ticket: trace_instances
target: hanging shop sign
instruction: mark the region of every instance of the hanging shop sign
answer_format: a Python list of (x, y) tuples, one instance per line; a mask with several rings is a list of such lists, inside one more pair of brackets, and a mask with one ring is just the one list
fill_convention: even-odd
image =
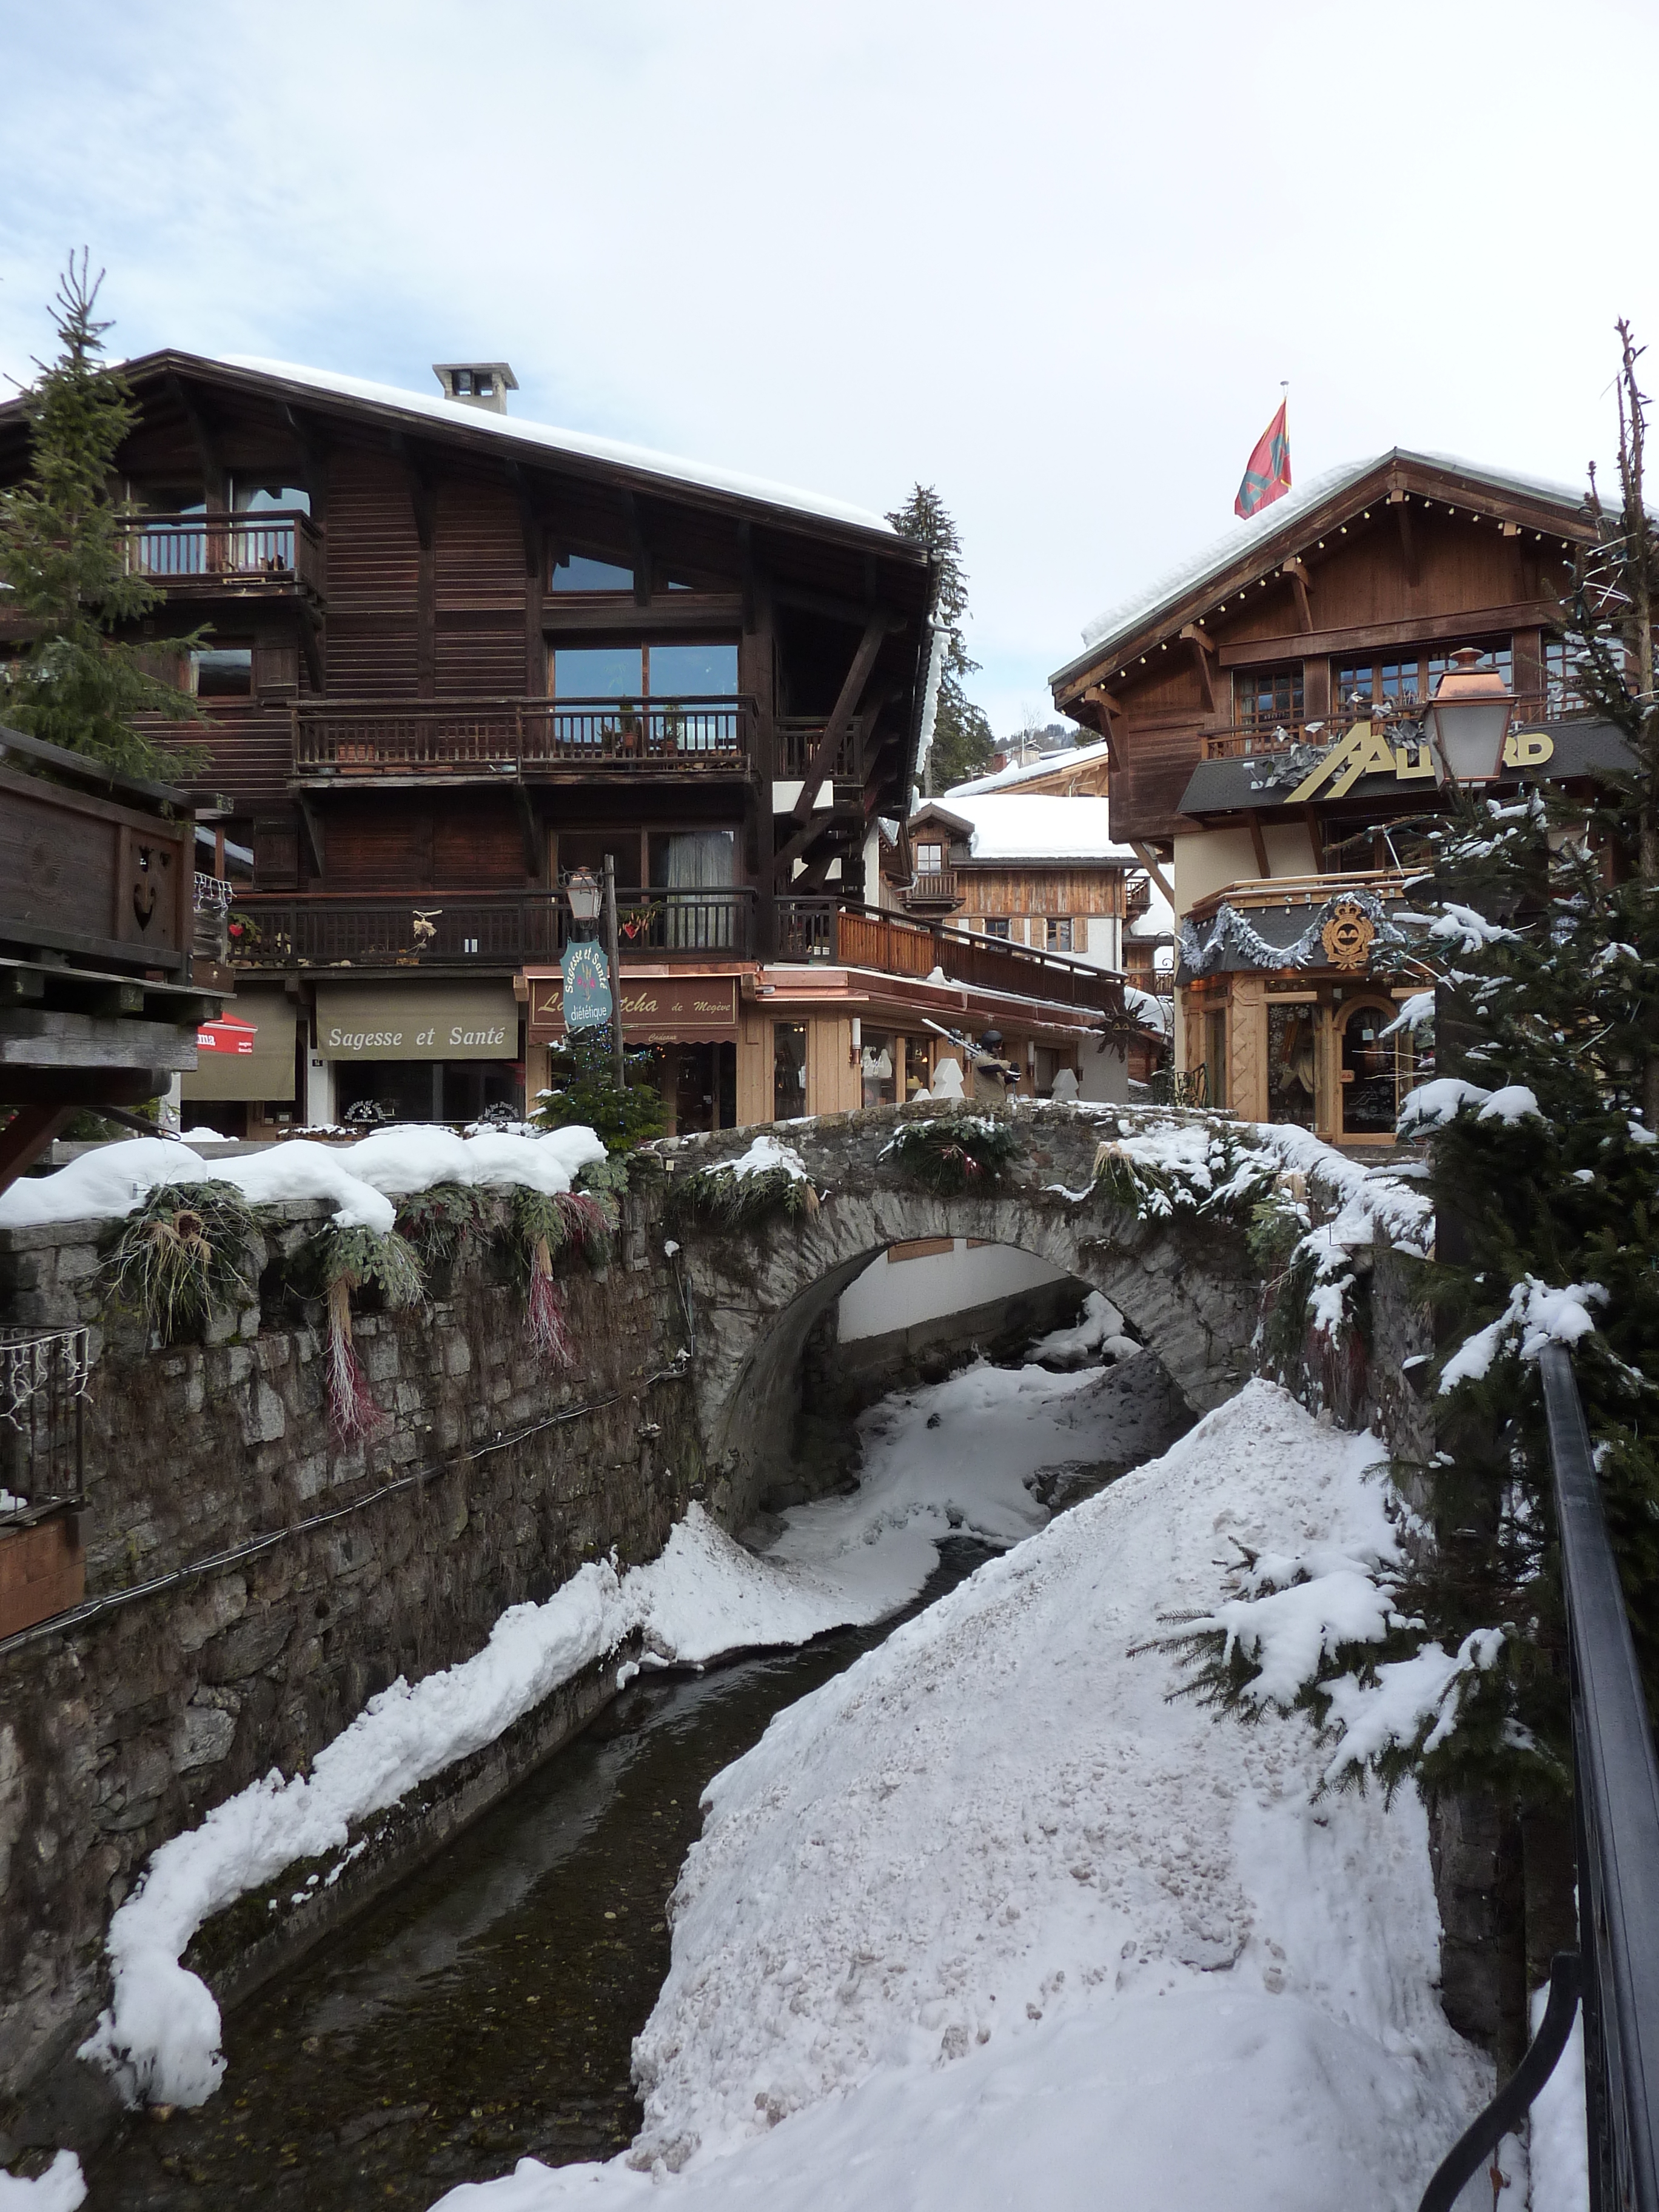
[(295, 1055), (297, 1009), (281, 992), (240, 990), (234, 1008), (198, 1031), (198, 1066), (181, 1077), (182, 1097), (187, 1101), (289, 1102), (295, 1097)]
[(595, 942), (574, 942), (566, 947), (562, 958), (562, 1012), (567, 1030), (580, 1030), (607, 1024), (612, 1017), (609, 963), (605, 948)]
[(518, 1057), (518, 1013), (511, 986), (404, 987), (391, 984), (341, 988), (318, 987), (317, 1048), (325, 1060), (353, 1061), (515, 1061)]
[[(639, 1046), (671, 1042), (697, 1042), (736, 1040), (738, 1025), (738, 978), (686, 975), (651, 976), (624, 969), (620, 988), (624, 1042)], [(528, 978), (528, 1039), (531, 1043), (553, 1043), (563, 1037), (566, 1024), (562, 982), (559, 975)], [(609, 1019), (608, 990), (604, 1019)]]
[[(1363, 775), (1389, 775), (1398, 782), (1437, 778), (1437, 765), (1428, 739), (1421, 735), (1396, 744), (1385, 726), (1364, 720), (1353, 725), (1346, 736), (1327, 751), (1310, 774), (1290, 793), (1287, 805), (1309, 799), (1329, 782), (1329, 798), (1343, 797)], [(1537, 731), (1512, 731), (1504, 744), (1504, 767), (1520, 771), (1540, 767), (1554, 757), (1554, 740), (1548, 732)]]

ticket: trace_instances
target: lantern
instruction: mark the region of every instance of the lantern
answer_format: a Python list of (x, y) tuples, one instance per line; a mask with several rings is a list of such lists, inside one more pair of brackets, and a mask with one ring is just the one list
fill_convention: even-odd
[(1453, 654), (1453, 665), (1439, 680), (1428, 714), (1435, 751), (1449, 781), (1462, 787), (1497, 781), (1504, 770), (1503, 755), (1516, 700), (1495, 667), (1480, 667), (1481, 653), (1468, 647)]

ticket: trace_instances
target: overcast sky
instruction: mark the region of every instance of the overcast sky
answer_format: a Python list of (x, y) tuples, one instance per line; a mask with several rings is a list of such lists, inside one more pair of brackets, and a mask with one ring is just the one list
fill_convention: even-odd
[(1658, 339), (1650, 130), (1659, 87), (1659, 9), (1643, 0), (1396, 0), (1386, 9), (1292, 0), (1066, 7), (1043, 0), (592, 0), (588, 5), (290, 0), (278, 8), (0, 0), (6, 62), (0, 100), (0, 370), (21, 378), (51, 341), (44, 306), (67, 247), (90, 245), (119, 350), (252, 351), (434, 391), (428, 363), (468, 355), (513, 362), (520, 415), (641, 441), (890, 509), (917, 479), (934, 484), (959, 521), (970, 574), (980, 696), (1000, 732), (1048, 703), (1044, 678), (1077, 650), (1082, 622), (1226, 528), (1243, 465), (1288, 380), (1297, 477), (1399, 442), (1574, 481), (1610, 444), (1615, 315)]

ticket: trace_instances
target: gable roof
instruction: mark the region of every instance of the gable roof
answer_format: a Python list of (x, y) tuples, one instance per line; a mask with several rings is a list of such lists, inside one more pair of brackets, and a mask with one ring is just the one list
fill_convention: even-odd
[(1580, 537), (1589, 535), (1589, 520), (1584, 489), (1496, 468), (1455, 457), (1395, 447), (1382, 454), (1352, 462), (1310, 479), (1128, 598), (1084, 625), (1085, 649), (1049, 679), (1057, 691), (1115, 655), (1140, 652), (1146, 642), (1212, 606), (1218, 592), (1231, 592), (1289, 557), (1319, 530), (1393, 489), (1455, 495), (1459, 505), (1480, 499), (1494, 513), (1510, 513), (1528, 526)]
[(1023, 764), (1012, 764), (1001, 770), (949, 787), (943, 795), (947, 801), (956, 797), (1010, 789), (1048, 778), (1062, 776), (1109, 760), (1109, 747), (1103, 741), (1053, 752)]
[(971, 793), (958, 788), (947, 794), (947, 801), (927, 801), (911, 818), (912, 832), (928, 817), (945, 823), (966, 840), (973, 861), (1052, 863), (1090, 860), (1139, 866), (1134, 852), (1115, 842), (1110, 832), (1109, 800), (1101, 797), (1004, 793)]

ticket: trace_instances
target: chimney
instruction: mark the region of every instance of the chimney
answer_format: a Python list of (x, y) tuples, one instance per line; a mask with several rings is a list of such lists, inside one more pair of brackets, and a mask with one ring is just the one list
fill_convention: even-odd
[(446, 398), (460, 404), (501, 414), (506, 412), (506, 392), (518, 388), (518, 381), (508, 362), (499, 362), (432, 364)]

